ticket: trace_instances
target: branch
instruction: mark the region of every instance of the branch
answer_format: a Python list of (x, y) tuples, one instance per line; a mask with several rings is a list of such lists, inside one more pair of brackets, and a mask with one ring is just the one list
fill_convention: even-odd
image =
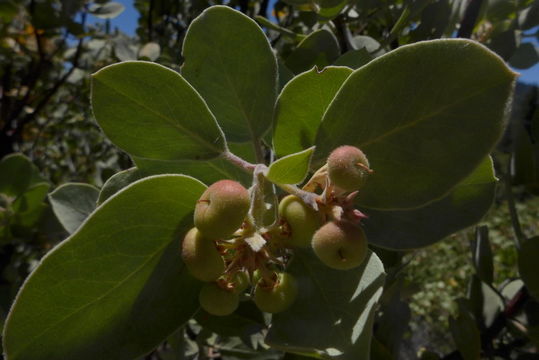
[(148, 37), (149, 41), (152, 41), (153, 37), (153, 21), (152, 16), (154, 5), (154, 0), (150, 0), (150, 2), (148, 14)]
[[(19, 125), (16, 130), (14, 135), (18, 136), (22, 131), (25, 125), (32, 121), (38, 114), (48, 103), (52, 97), (67, 80), (69, 77), (78, 66), (79, 59), (82, 52), (82, 46), (85, 39), (81, 38), (78, 43), (77, 47), (71, 67), (68, 72), (63, 75), (44, 96), (35, 108), (33, 112), (25, 116), (21, 121)], [(49, 121), (46, 121), (40, 128), (37, 135), (33, 145), (32, 144), (32, 149), (34, 148), (40, 135), (45, 127), (48, 125)], [(85, 21), (85, 15), (83, 19), (83, 25)]]
[(463, 38), (470, 38), (476, 23), (482, 3), (482, 0), (470, 0), (467, 6), (456, 37)]
[(515, 244), (517, 249), (520, 249), (521, 244), (526, 238), (521, 226), (515, 202), (512, 191), (511, 180), (511, 170), (512, 154), (508, 162), (507, 172), (503, 176), (505, 187), (505, 191), (509, 209), (512, 224), (515, 235)]

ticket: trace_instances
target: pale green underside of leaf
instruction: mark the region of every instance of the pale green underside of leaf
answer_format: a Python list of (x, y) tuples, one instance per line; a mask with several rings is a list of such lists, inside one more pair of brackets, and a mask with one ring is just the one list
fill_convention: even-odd
[(109, 139), (116, 145), (132, 155), (149, 159), (166, 160), (207, 159), (215, 158), (227, 148), (223, 134), (203, 99), (181, 75), (172, 70), (154, 63), (139, 61), (129, 61), (108, 66), (95, 73), (92, 78), (92, 108), (97, 121)]
[(229, 140), (238, 142), (249, 141), (255, 138), (261, 138), (271, 125), (277, 89), (277, 62), (268, 40), (260, 27), (250, 18), (227, 6), (214, 6), (207, 9), (190, 24), (183, 45), (183, 55), (185, 60), (181, 70), (182, 74), (201, 94), (214, 114)]
[(268, 172), (267, 177), (271, 182), (279, 184), (298, 184), (302, 182), (308, 174), (311, 157), (314, 151), (314, 147), (310, 148), (294, 154), (288, 155), (277, 160), (270, 165)]
[(274, 148), (278, 156), (282, 156), (298, 152), (310, 147), (314, 144), (317, 129), (327, 108), (344, 81), (352, 72), (350, 68), (330, 66), (319, 72), (314, 68), (297, 76), (286, 85), (277, 99), (274, 126), (274, 135), (273, 140)]
[(133, 167), (119, 172), (110, 177), (105, 183), (101, 189), (99, 195), (97, 202), (98, 206), (106, 200), (120, 190), (130, 184), (144, 177), (140, 170), (135, 167)]
[(371, 252), (363, 264), (358, 268), (346, 271), (333, 270), (326, 266), (309, 250), (297, 250), (289, 271), (297, 278), (299, 288), (298, 297), (291, 308), (282, 313), (274, 315), (266, 340), (268, 344), (285, 351), (303, 354), (309, 354), (328, 359), (353, 360), (369, 358), (372, 329), (374, 318), (374, 308), (382, 292), (385, 276), (383, 265), (377, 256)]
[(61, 224), (71, 235), (95, 209), (97, 205), (97, 201), (99, 194), (99, 190), (92, 185), (80, 183), (68, 183), (59, 187), (49, 194), (49, 199), (54, 213)]
[(474, 224), (481, 220), (493, 203), (497, 181), (494, 175), (492, 161), (489, 156), (474, 172), (455, 187), (448, 195), (425, 206), (417, 209), (388, 211), (368, 209), (364, 210), (370, 218), (364, 220), (363, 225), (369, 242), (381, 247), (401, 250), (418, 248), (430, 245), (445, 238), (451, 234)]
[(203, 184), (190, 177), (175, 175), (163, 175), (144, 179), (130, 185), (103, 203), (82, 225), (78, 230), (45, 257), (23, 285), (8, 317), (3, 336), (3, 346), (8, 360), (122, 359), (130, 360), (150, 350), (192, 316), (198, 307), (199, 283), (189, 275), (179, 256), (180, 239), (192, 224), (192, 211), (197, 200), (205, 189)]
[(417, 207), (440, 198), (469, 174), (491, 150), (503, 132), (506, 112), (512, 92), (515, 76), (499, 57), (481, 45), (472, 41), (459, 39), (420, 42), (402, 47), (378, 58), (357, 70), (346, 80), (326, 112), (317, 134), (314, 166), (320, 166), (333, 149), (342, 144), (357, 146), (366, 154), (374, 171), (359, 195), (360, 203), (364, 207), (382, 209), (404, 209)]

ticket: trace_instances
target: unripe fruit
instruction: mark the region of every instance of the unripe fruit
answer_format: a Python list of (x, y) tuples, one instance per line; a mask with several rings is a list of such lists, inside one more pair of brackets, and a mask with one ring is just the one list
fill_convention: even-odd
[(299, 198), (293, 195), (289, 195), (281, 200), (278, 210), (280, 217), (284, 219), (289, 225), (290, 237), (287, 242), (287, 244), (298, 247), (306, 247), (310, 246), (313, 234), (321, 225), (320, 215), (313, 209), (307, 205)]
[(183, 260), (192, 276), (202, 281), (208, 282), (217, 280), (223, 273), (225, 269), (224, 260), (220, 255), (213, 241), (204, 237), (196, 228), (192, 228), (185, 236), (182, 245), (181, 255)]
[(194, 225), (207, 237), (213, 239), (219, 239), (228, 237), (240, 228), (249, 210), (250, 200), (248, 192), (242, 185), (235, 181), (229, 180), (221, 180), (211, 185), (202, 195), (196, 205), (194, 215)]
[(237, 308), (239, 304), (239, 297), (237, 293), (231, 290), (226, 290), (218, 286), (217, 283), (206, 283), (202, 288), (199, 294), (199, 302), (202, 308), (207, 312), (213, 315), (220, 316), (225, 316), (234, 312)]
[(276, 282), (272, 286), (267, 284), (266, 285), (264, 280), (260, 280), (257, 285), (254, 292), (254, 302), (260, 310), (269, 313), (278, 313), (283, 311), (292, 305), (296, 298), (298, 293), (296, 281), (293, 276), (287, 273), (278, 273)]
[(233, 291), (239, 294), (242, 293), (248, 288), (250, 284), (248, 274), (244, 271), (238, 271), (233, 275), (232, 279)]
[(344, 221), (342, 222), (329, 222), (323, 226), (314, 234), (312, 244), (313, 250), (322, 262), (329, 267), (340, 270), (346, 270), (354, 268), (360, 265), (365, 259), (368, 249), (365, 234), (361, 228), (349, 222)]
[(329, 178), (332, 184), (345, 191), (353, 191), (357, 190), (363, 186), (369, 174), (369, 163), (367, 158), (361, 150), (353, 146), (349, 146), (345, 145), (337, 148), (329, 155), (327, 162)]

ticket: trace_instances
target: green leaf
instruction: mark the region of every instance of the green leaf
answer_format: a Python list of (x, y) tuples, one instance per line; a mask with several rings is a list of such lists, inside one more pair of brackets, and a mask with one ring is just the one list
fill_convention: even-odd
[(365, 65), (375, 58), (371, 55), (370, 55), (368, 51), (364, 48), (356, 50), (351, 50), (345, 53), (337, 59), (334, 63), (335, 66), (346, 66), (354, 70), (359, 68)]
[(132, 168), (125, 170), (119, 172), (110, 177), (105, 183), (101, 189), (99, 195), (97, 202), (97, 206), (101, 204), (110, 197), (128, 185), (144, 177), (141, 171), (137, 167), (132, 167)]
[(129, 61), (104, 67), (93, 75), (92, 84), (92, 105), (94, 114), (99, 124), (109, 139), (115, 144), (132, 155), (149, 159), (166, 160), (195, 159), (211, 159), (221, 154), (226, 148), (224, 136), (204, 101), (196, 91), (177, 73), (163, 66), (149, 62)]
[(259, 26), (250, 18), (227, 6), (212, 6), (206, 10), (192, 22), (187, 32), (183, 45), (183, 54), (185, 61), (181, 70), (186, 79), (199, 91), (223, 128), (226, 135), (231, 141), (242, 142), (262, 137), (271, 125), (277, 88), (277, 62), (268, 40)]
[(460, 354), (464, 360), (479, 360), (481, 352), (481, 342), (480, 333), (476, 325), (472, 315), (460, 301), (459, 304), (459, 314), (457, 318), (449, 317), (449, 327), (458, 350), (459, 350)]
[(335, 1), (329, 0), (319, 0), (318, 3), (320, 6), (319, 10), (317, 11), (319, 16), (325, 19), (332, 19), (339, 15), (342, 11), (350, 2), (349, 0), (341, 0)]
[[(223, 158), (218, 158), (207, 161), (164, 161), (150, 160), (134, 157), (133, 158), (143, 176), (169, 173), (189, 175), (207, 184), (210, 184), (219, 180), (226, 179), (232, 179), (240, 182), (247, 186), (249, 186), (253, 176)], [(254, 158), (253, 148), (251, 143), (229, 143), (228, 146), (233, 153), (248, 161), (253, 162)]]
[(10, 360), (27, 359), (39, 360), (88, 359), (101, 359), (130, 360), (151, 350), (193, 315), (198, 307), (198, 292), (201, 284), (189, 275), (178, 253), (181, 237), (192, 225), (192, 211), (197, 200), (205, 189), (203, 184), (190, 177), (174, 175), (164, 175), (144, 179), (132, 184), (107, 200), (90, 216), (78, 230), (47, 255), (23, 285), (8, 317), (3, 336), (4, 351)]
[(19, 196), (29, 187), (32, 174), (32, 163), (27, 157), (21, 154), (15, 153), (16, 154), (11, 154), (4, 157), (0, 160), (0, 193), (15, 197)]
[(481, 226), (476, 228), (475, 237), (471, 242), (472, 252), (472, 260), (476, 273), (480, 280), (490, 285), (492, 285), (494, 273), (493, 258), (489, 237), (488, 226)]
[(418, 207), (441, 197), (473, 171), (491, 150), (503, 132), (505, 115), (512, 92), (515, 75), (500, 58), (475, 42), (461, 39), (448, 39), (422, 42), (402, 47), (376, 59), (357, 70), (346, 80), (326, 112), (317, 134), (313, 166), (320, 166), (332, 150), (343, 144), (357, 146), (366, 154), (374, 171), (360, 193), (360, 204), (365, 207), (380, 209), (406, 209)]
[(265, 326), (264, 318), (262, 313), (256, 306), (253, 301), (242, 301), (237, 310), (231, 315), (219, 317), (210, 314), (203, 310), (200, 310), (195, 316), (195, 320), (204, 328), (223, 336), (248, 336), (262, 330)]
[(532, 43), (522, 43), (517, 49), (515, 53), (514, 53), (509, 60), (511, 66), (517, 69), (527, 69), (533, 66), (539, 62), (539, 49)]
[(374, 253), (370, 253), (361, 267), (347, 271), (334, 270), (327, 267), (309, 250), (296, 251), (290, 270), (298, 282), (298, 297), (292, 307), (284, 312), (274, 315), (266, 340), (269, 345), (288, 352), (316, 355), (323, 358), (336, 358), (342, 360), (367, 359), (369, 355), (375, 306), (382, 292), (385, 275), (382, 263)]
[(537, 254), (539, 254), (539, 236), (538, 236), (525, 240), (521, 245), (521, 247), (518, 253), (518, 266), (520, 275), (530, 293), (535, 299), (539, 300), (539, 264), (537, 260)]
[(73, 233), (96, 208), (99, 195), (99, 190), (92, 185), (80, 183), (67, 183), (59, 187), (49, 194), (49, 200), (52, 206), (54, 212), (59, 221), (69, 234)]
[(47, 183), (39, 183), (32, 186), (12, 203), (12, 208), (15, 213), (15, 218), (14, 225), (25, 228), (30, 232), (35, 231), (36, 224), (40, 220), (43, 213), (48, 206), (43, 202), (47, 195), (50, 185)]
[(273, 145), (278, 157), (298, 152), (313, 145), (317, 129), (327, 108), (343, 83), (352, 72), (349, 68), (330, 66), (319, 72), (314, 68), (297, 76), (286, 85), (277, 99), (274, 127)]
[(19, 12), (19, 7), (13, 1), (7, 0), (3, 0), (1, 1), (0, 2), (0, 18), (6, 23), (10, 23), (13, 17), (15, 17)]
[(310, 148), (300, 152), (282, 157), (271, 164), (268, 171), (267, 178), (274, 183), (281, 184), (298, 184), (302, 182), (308, 174), (311, 157), (314, 151), (314, 147)]
[(425, 206), (410, 210), (398, 210), (388, 211), (369, 209), (365, 209), (368, 219), (364, 220), (364, 229), (370, 242), (378, 246), (397, 250), (414, 249), (430, 245), (441, 240), (457, 231), (477, 223), (491, 207), (495, 194), (497, 180), (494, 176), (492, 160), (488, 157), (475, 171), (453, 189), (448, 195)]
[(334, 34), (326, 29), (320, 29), (312, 33), (300, 42), (295, 50), (285, 59), (285, 65), (296, 74), (298, 74), (311, 69), (315, 66), (321, 69), (333, 63), (340, 56), (340, 50), (338, 42)]
[(116, 17), (122, 13), (125, 9), (124, 5), (120, 3), (116, 2), (109, 2), (101, 5), (99, 4), (92, 4), (90, 7), (90, 13), (95, 16), (104, 19), (112, 19)]
[(440, 0), (435, 2), (432, 2), (425, 7), (421, 12), (421, 17), (419, 25), (410, 33), (411, 42), (415, 42), (423, 40), (436, 39), (442, 37), (442, 36), (449, 25), (451, 16), (451, 5), (449, 0)]

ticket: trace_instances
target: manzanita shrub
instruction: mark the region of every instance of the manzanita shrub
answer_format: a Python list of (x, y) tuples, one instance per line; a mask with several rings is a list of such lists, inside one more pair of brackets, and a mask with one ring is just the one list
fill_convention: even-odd
[(95, 118), (108, 139), (130, 155), (137, 166), (112, 176), (100, 191), (80, 185), (65, 185), (49, 196), (55, 212), (70, 236), (44, 257), (22, 287), (10, 311), (2, 336), (6, 360), (69, 359), (134, 359), (156, 348), (165, 338), (194, 317), (207, 322), (229, 316), (235, 322), (234, 313), (267, 320), (265, 343), (277, 350), (309, 356), (347, 360), (369, 359), (375, 308), (382, 293), (386, 274), (381, 260), (366, 244), (392, 249), (410, 249), (428, 245), (477, 222), (492, 204), (496, 180), (489, 154), (501, 136), (516, 76), (497, 55), (478, 43), (462, 39), (426, 41), (400, 47), (355, 70), (345, 66), (329, 66), (301, 72), (278, 90), (280, 66), (262, 29), (252, 19), (226, 6), (214, 6), (204, 11), (190, 26), (183, 45), (184, 62), (179, 73), (152, 62), (130, 61), (107, 66), (93, 75), (91, 100)]

